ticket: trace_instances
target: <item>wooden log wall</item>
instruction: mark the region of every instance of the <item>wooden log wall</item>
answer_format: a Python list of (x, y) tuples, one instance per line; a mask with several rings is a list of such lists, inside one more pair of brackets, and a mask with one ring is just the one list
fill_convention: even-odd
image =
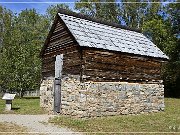
[(81, 60), (80, 51), (79, 47), (74, 39), (74, 38), (70, 33), (66, 26), (65, 25), (62, 21), (63, 20), (58, 19), (58, 21), (55, 26), (48, 43), (46, 48), (42, 57), (42, 77), (54, 77), (55, 73), (55, 59), (56, 55), (61, 54), (63, 54), (63, 68), (62, 73), (63, 75), (68, 74), (80, 74), (81, 64)]
[(151, 58), (147, 58), (143, 57), (133, 56), (126, 54), (114, 53), (106, 51), (91, 49), (87, 49), (87, 48), (83, 50), (83, 65), (84, 69), (83, 70), (84, 80), (87, 81), (87, 80), (94, 81), (121, 81), (121, 80), (134, 82), (139, 81), (143, 81), (147, 82), (148, 81), (152, 81), (161, 80), (160, 72), (161, 68), (161, 62), (157, 60)]
[(60, 54), (64, 54), (63, 59), (63, 66), (62, 75), (70, 74), (75, 75), (80, 75), (84, 81), (114, 81), (143, 82), (161, 80), (160, 72), (161, 68), (161, 62), (155, 59), (151, 58), (126, 54), (103, 50), (104, 49), (96, 49), (84, 47), (80, 47), (62, 20), (59, 18), (49, 39), (45, 50), (42, 57), (42, 77), (54, 77), (55, 71), (55, 59), (56, 55)]

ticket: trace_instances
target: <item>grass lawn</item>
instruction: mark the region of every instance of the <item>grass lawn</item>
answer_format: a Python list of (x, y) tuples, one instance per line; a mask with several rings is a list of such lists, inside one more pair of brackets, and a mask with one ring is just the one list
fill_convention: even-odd
[(41, 100), (37, 97), (33, 98), (35, 97), (25, 97), (27, 98), (18, 99), (20, 98), (15, 98), (12, 103), (12, 110), (13, 111), (7, 112), (4, 111), (5, 107), (5, 100), (0, 99), (0, 111), (1, 115), (3, 113), (8, 113), (23, 114), (42, 114), (46, 112), (41, 108), (40, 107), (40, 101), (38, 100)]
[[(24, 127), (22, 127), (12, 123), (2, 122), (4, 123), (0, 122), (0, 135), (7, 135), (8, 134), (19, 135), (23, 134), (21, 135), (25, 134), (29, 134), (27, 132), (27, 129)], [(26, 132), (27, 133), (22, 133), (22, 132)]]
[(81, 119), (73, 118), (65, 116), (55, 117), (54, 119), (50, 120), (50, 122), (63, 127), (68, 127), (77, 131), (86, 132), (180, 132), (180, 99), (165, 98), (165, 105), (166, 107), (164, 112), (153, 113), (149, 114), (131, 115), (124, 115), (116, 116), (102, 117), (87, 119)]

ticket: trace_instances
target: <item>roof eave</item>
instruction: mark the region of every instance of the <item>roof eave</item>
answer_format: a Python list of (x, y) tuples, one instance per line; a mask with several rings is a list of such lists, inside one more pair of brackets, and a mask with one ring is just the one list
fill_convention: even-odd
[(118, 51), (112, 50), (101, 48), (90, 47), (84, 46), (79, 46), (82, 48), (86, 49), (87, 48), (91, 48), (97, 50), (95, 49), (100, 50), (108, 51), (113, 53), (117, 53), (120, 54), (118, 53), (129, 55), (131, 56), (142, 57), (148, 58), (155, 59), (158, 61), (163, 62), (168, 62), (169, 61), (169, 57), (167, 55), (167, 58), (163, 57), (165, 58), (160, 57), (156, 57), (144, 55), (137, 54), (125, 52)]

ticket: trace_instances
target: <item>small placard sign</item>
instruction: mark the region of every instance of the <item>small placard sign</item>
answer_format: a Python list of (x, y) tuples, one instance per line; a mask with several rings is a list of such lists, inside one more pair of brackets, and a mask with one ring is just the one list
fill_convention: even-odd
[(13, 100), (16, 94), (5, 93), (2, 99), (5, 100)]

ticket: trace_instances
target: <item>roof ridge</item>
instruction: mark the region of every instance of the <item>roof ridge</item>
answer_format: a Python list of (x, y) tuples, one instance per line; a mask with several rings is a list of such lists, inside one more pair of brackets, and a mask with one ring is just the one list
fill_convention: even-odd
[(78, 13), (68, 10), (61, 8), (59, 8), (58, 11), (58, 13), (65, 14), (71, 16), (72, 16), (83, 19), (99, 23), (111, 26), (118, 28), (125, 29), (125, 30), (129, 30), (141, 33), (143, 31), (140, 29), (131, 28), (126, 26), (125, 26), (112, 22), (102, 19), (98, 18), (91, 17), (87, 15), (79, 13)]

